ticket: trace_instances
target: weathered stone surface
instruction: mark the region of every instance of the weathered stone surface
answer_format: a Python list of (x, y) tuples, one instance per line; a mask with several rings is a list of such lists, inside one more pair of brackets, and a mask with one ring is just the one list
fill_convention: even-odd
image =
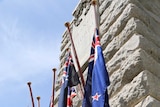
[[(126, 27), (124, 29), (118, 36), (114, 37), (112, 41), (105, 47), (104, 52), (105, 61), (108, 62), (120, 48), (121, 46), (125, 44), (130, 37), (135, 33), (136, 29), (140, 28), (137, 26), (139, 22), (139, 20), (134, 18), (131, 18), (126, 25)], [(101, 41), (106, 43), (105, 44), (107, 43), (103, 40)]]
[(128, 0), (116, 0), (112, 1), (112, 2), (108, 8), (104, 11), (100, 18), (101, 19), (100, 22), (101, 26), (100, 27), (101, 35), (103, 35), (109, 28), (116, 20), (122, 12), (124, 8), (125, 8), (128, 3)]
[(100, 4), (99, 11), (100, 17), (102, 15), (105, 10), (109, 7), (112, 1), (113, 0), (106, 0), (102, 2), (100, 1), (99, 0)]
[(130, 84), (126, 84), (119, 92), (119, 93), (112, 98), (110, 100), (110, 106), (113, 107), (134, 107), (136, 103), (140, 101), (144, 98), (152, 93), (152, 95), (156, 96), (156, 98), (160, 99), (160, 86), (155, 85), (158, 83), (159, 79), (151, 73), (148, 71), (142, 71), (141, 73), (134, 78)]
[[(155, 25), (159, 28), (160, 26), (156, 24), (157, 22), (150, 16), (144, 11), (143, 11), (138, 7), (134, 4), (130, 3), (126, 6), (126, 7), (122, 13), (116, 20), (113, 24), (107, 27), (106, 25), (101, 25), (100, 29), (102, 32), (101, 34), (103, 35), (102, 40), (102, 46), (105, 47), (112, 39), (123, 31), (125, 26), (126, 26), (126, 24), (131, 17), (134, 17), (139, 19), (143, 25), (147, 26), (147, 30), (148, 29), (153, 32), (153, 29), (156, 33), (157, 32), (159, 31), (154, 28), (155, 27), (149, 26), (148, 28), (148, 25), (149, 23)], [(148, 37), (151, 38), (153, 40), (154, 37), (157, 42), (157, 45), (160, 39), (154, 32), (153, 34), (153, 38), (152, 36)], [(137, 32), (142, 29), (143, 29), (141, 24), (140, 27), (142, 27), (138, 30), (137, 28)], [(147, 31), (146, 29), (142, 31), (140, 31), (141, 33)], [(108, 20), (107, 22), (109, 23)]]
[[(128, 83), (139, 73), (143, 70), (148, 70), (158, 77), (160, 78), (160, 74), (159, 70), (160, 68), (160, 64), (158, 63), (149, 55), (143, 50), (141, 48), (132, 53), (127, 53), (128, 50), (125, 52), (126, 58), (121, 55), (118, 55), (117, 53), (117, 60), (114, 60), (111, 65), (110, 61), (107, 65), (108, 65), (108, 71), (110, 71), (112, 72), (110, 77), (111, 83), (111, 85), (109, 87), (109, 92), (110, 96), (112, 96), (119, 92), (119, 91), (124, 85)], [(122, 58), (123, 60), (120, 59)], [(120, 62), (122, 63), (117, 63)], [(139, 47), (138, 45), (137, 49), (138, 47)], [(133, 49), (132, 51), (134, 51)], [(128, 54), (129, 56), (128, 58)]]
[(159, 107), (160, 105), (160, 101), (159, 101), (151, 96), (150, 95), (148, 96), (135, 106), (136, 107)]
[[(111, 74), (110, 79), (111, 83), (109, 87), (109, 95), (112, 96), (119, 92), (119, 91), (123, 86), (131, 81), (134, 77), (135, 76), (142, 71), (142, 61), (140, 57), (140, 51), (142, 50), (137, 50), (131, 54), (129, 58), (124, 60), (124, 61), (119, 64), (118, 63), (116, 64), (115, 62), (115, 66), (112, 68), (110, 68), (108, 67), (109, 70), (107, 71), (109, 71), (116, 68), (118, 70), (113, 70), (115, 71)], [(108, 65), (109, 67), (109, 64)]]
[(76, 9), (73, 13), (74, 18), (75, 17), (73, 22), (74, 22), (75, 27), (76, 26), (80, 26), (79, 25), (84, 18), (83, 17), (84, 14), (85, 16), (88, 12), (90, 8), (91, 4), (90, 5), (91, 0), (81, 0)]
[[(158, 47), (153, 43), (142, 36), (143, 35), (134, 34), (122, 47), (121, 45), (121, 50), (120, 47), (117, 49), (118, 50), (120, 51), (116, 51), (116, 52), (117, 53), (112, 55), (114, 55), (110, 61), (109, 61), (107, 65), (109, 65), (108, 69), (109, 69), (110, 74), (112, 74), (112, 72), (118, 69), (119, 69), (120, 65), (123, 65), (123, 62), (129, 57), (127, 56), (131, 57), (129, 55), (133, 53), (133, 51), (139, 48), (143, 49), (157, 61), (159, 61), (158, 58), (160, 54), (160, 48)], [(114, 44), (109, 45), (109, 48), (106, 49), (109, 49), (107, 50), (112, 49), (111, 51), (112, 53), (114, 48), (116, 50), (116, 46), (117, 47), (119, 47), (114, 45)], [(149, 43), (149, 46), (146, 47), (146, 45), (148, 45)], [(115, 44), (117, 43), (115, 42), (114, 42)], [(108, 54), (110, 54), (109, 52)], [(104, 52), (105, 54), (105, 51)]]

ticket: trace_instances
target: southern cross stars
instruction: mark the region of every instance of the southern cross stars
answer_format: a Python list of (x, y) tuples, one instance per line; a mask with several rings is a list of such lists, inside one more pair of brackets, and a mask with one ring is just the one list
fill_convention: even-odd
[(100, 96), (102, 96), (97, 94), (99, 93), (96, 93), (93, 97), (92, 95), (93, 101), (95, 100), (98, 101)]

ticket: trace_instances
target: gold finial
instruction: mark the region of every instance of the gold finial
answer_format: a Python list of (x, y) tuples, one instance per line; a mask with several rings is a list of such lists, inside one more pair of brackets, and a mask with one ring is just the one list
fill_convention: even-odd
[(37, 100), (40, 100), (40, 96), (37, 96)]
[(97, 4), (97, 0), (92, 0), (91, 3), (92, 5), (96, 5)]
[(55, 68), (53, 68), (52, 71), (54, 72), (58, 69)]
[(69, 51), (70, 49), (71, 48), (67, 48), (66, 51)]
[(67, 21), (65, 24), (66, 27), (69, 27), (70, 25), (69, 21), (68, 23)]
[(31, 82), (26, 83), (29, 85), (31, 85)]

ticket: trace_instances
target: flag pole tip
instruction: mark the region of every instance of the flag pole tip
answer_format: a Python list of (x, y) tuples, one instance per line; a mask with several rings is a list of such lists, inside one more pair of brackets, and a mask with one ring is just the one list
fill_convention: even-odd
[(69, 51), (70, 48), (67, 48), (66, 51)]
[(96, 5), (97, 4), (97, 0), (92, 0), (91, 3), (92, 5)]
[(27, 82), (28, 85), (31, 85), (31, 82)]
[(37, 100), (40, 100), (40, 96), (37, 96)]
[(65, 24), (65, 27), (69, 27), (70, 25), (69, 21), (68, 23), (67, 21)]
[(58, 69), (54, 68), (51, 70), (55, 72), (55, 71)]

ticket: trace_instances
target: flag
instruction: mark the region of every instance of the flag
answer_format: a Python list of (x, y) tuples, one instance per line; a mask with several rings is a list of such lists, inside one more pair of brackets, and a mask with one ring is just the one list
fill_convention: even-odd
[(86, 84), (84, 88), (84, 92), (85, 90), (84, 94), (84, 98), (82, 103), (82, 107), (92, 107), (92, 102), (91, 91), (91, 87), (92, 83), (91, 85), (92, 81), (92, 72), (94, 63), (94, 59), (95, 47), (95, 38), (93, 35), (93, 38), (91, 48), (89, 60), (88, 72), (87, 77)]
[(69, 57), (68, 61), (69, 59), (68, 70), (68, 75), (69, 81), (68, 82), (68, 86), (70, 86), (70, 87), (78, 85), (80, 83), (79, 78), (74, 65), (73, 62), (72, 57), (70, 52), (69, 51), (69, 55), (68, 59)]
[(107, 85), (108, 87), (110, 83), (109, 80), (108, 72), (107, 72), (103, 55), (101, 45), (100, 47), (100, 42), (99, 38), (98, 29), (96, 29), (93, 38), (92, 45), (90, 54), (89, 63), (87, 79), (85, 87), (85, 92), (83, 101), (82, 106), (83, 107), (109, 107), (108, 98)]
[(72, 99), (77, 95), (74, 87), (70, 87), (72, 88), (68, 87), (68, 91), (67, 102), (67, 107), (72, 107)]
[(92, 73), (92, 107), (109, 107), (107, 87), (110, 85), (109, 77), (105, 64), (105, 62), (102, 50), (100, 43), (99, 35), (98, 30), (97, 28), (95, 31), (95, 54), (94, 65)]
[(71, 97), (72, 99), (77, 95), (76, 91), (74, 87), (72, 87), (71, 90)]
[(71, 54), (72, 53), (68, 52), (65, 63), (63, 74), (62, 80), (62, 84), (59, 98), (58, 107), (67, 107), (67, 102), (68, 90), (70, 87), (78, 85), (80, 83), (79, 78), (74, 66)]
[(72, 103), (71, 94), (71, 89), (72, 88), (68, 87), (68, 91), (67, 100), (67, 107), (72, 107)]

